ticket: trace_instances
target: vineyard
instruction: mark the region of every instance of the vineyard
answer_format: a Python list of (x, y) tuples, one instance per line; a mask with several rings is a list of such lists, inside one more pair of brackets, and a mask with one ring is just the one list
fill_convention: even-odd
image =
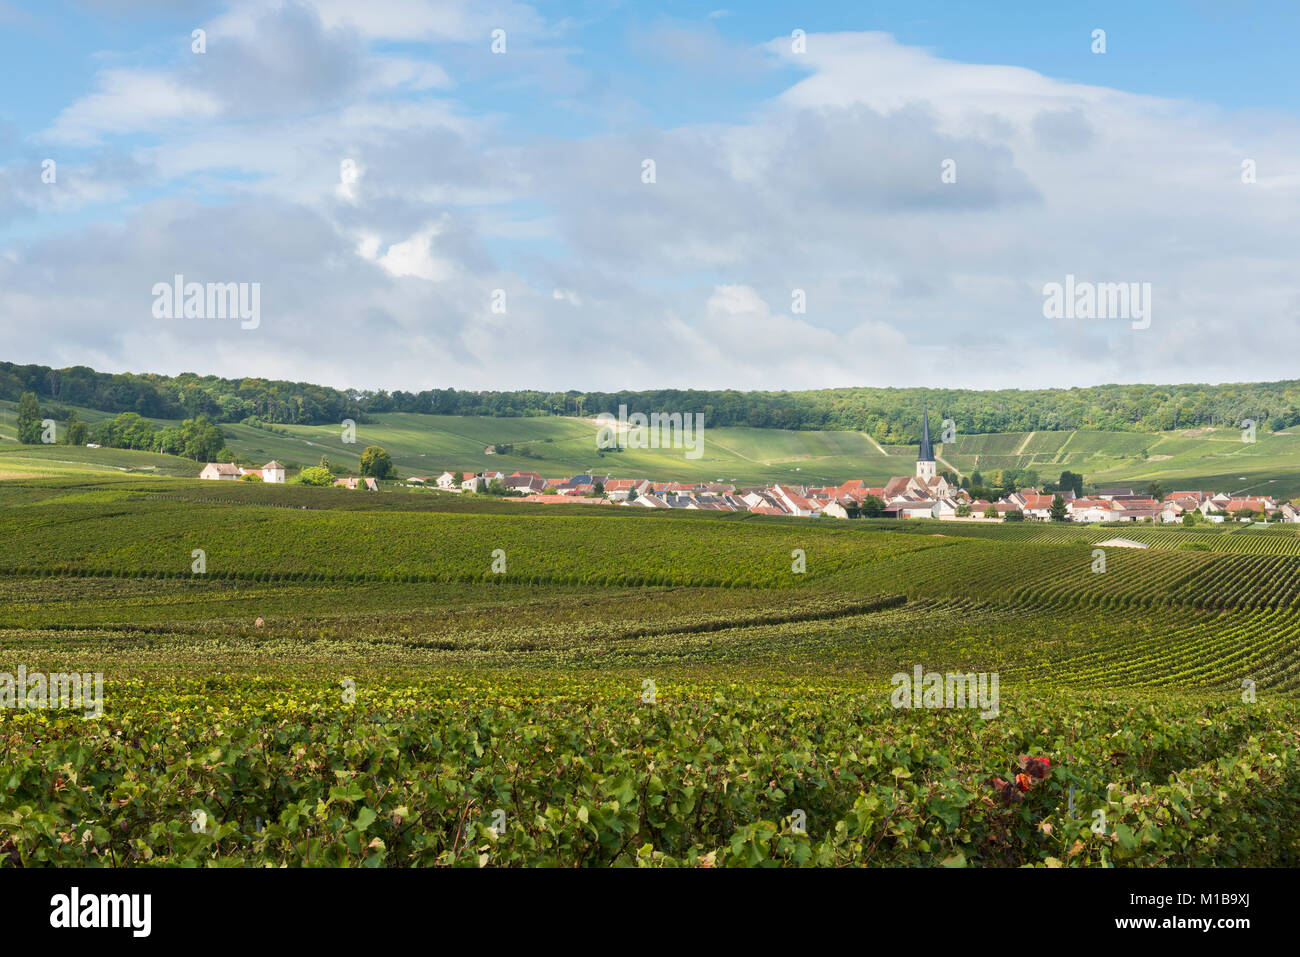
[[(369, 866), (1172, 866), (1300, 864), (1300, 591), (1300, 555), (1276, 545), (1296, 539), (1274, 529), (1101, 529), (959, 523), (819, 522), (472, 503), (425, 493), (293, 489), (292, 507), (274, 507), (256, 487), (210, 490), (187, 481), (132, 478), (0, 482), (0, 672), (102, 672), (104, 716), (89, 721), (76, 711), (0, 708), (0, 866), (222, 864)], [(923, 671), (999, 676), (997, 715), (959, 707), (895, 708), (891, 676)], [(1106, 547), (1099, 570), (1096, 543), (1115, 535), (1150, 542), (1149, 550)], [(206, 570), (194, 571), (193, 549), (205, 551)]]

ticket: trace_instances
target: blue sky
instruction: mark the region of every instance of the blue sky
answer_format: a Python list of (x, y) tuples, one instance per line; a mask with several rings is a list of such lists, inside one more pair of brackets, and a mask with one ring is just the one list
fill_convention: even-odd
[[(936, 2), (695, 4), (489, 0), (237, 0), (176, 4), (153, 0), (0, 0), (0, 57), (10, 78), (0, 109), (0, 297), (5, 359), (125, 370), (271, 375), (362, 386), (799, 388), (856, 384), (1005, 386), (1274, 378), (1292, 375), (1280, 350), (1206, 348), (1219, 337), (1294, 338), (1300, 307), (1293, 269), (1300, 176), (1294, 43), (1300, 8), (1292, 3)], [(201, 281), (260, 282), (268, 315), (255, 331), (199, 320), (162, 325), (149, 312), (149, 288), (179, 272)], [(1100, 282), (1152, 282), (1156, 304), (1150, 329), (1044, 319), (1041, 289), (1069, 274)], [(504, 315), (484, 308), (499, 288), (511, 304)], [(57, 182), (41, 183), (42, 160), (56, 160)], [(639, 180), (643, 159), (657, 162), (657, 182)], [(206, 30), (207, 52), (191, 52), (193, 29)], [(506, 54), (490, 51), (494, 29), (506, 31)], [(940, 162), (960, 170), (955, 183), (939, 183)], [(1106, 53), (1092, 52), (1092, 30), (1105, 30)], [(806, 51), (791, 48), (793, 29), (807, 33)], [(1242, 182), (1241, 163), (1258, 164), (1253, 182)], [(342, 182), (345, 161), (360, 172), (352, 185)], [(807, 312), (793, 311), (794, 290), (803, 290)]]

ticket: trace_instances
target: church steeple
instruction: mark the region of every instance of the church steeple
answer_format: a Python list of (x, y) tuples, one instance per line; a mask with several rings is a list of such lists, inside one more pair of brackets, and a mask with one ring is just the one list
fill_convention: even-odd
[(928, 482), (937, 476), (937, 468), (930, 435), (928, 420), (928, 409), (923, 409), (923, 429), (916, 467), (916, 477), (923, 482)]

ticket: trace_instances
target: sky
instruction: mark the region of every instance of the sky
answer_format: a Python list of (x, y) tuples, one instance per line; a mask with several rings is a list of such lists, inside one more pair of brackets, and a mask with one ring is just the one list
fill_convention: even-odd
[[(1300, 6), (1292, 2), (969, 2), (722, 3), (483, 0), (0, 0), (0, 359), (98, 370), (257, 376), (369, 389), (797, 389), (869, 386), (1028, 388), (1124, 383), (1256, 381), (1295, 377), (1300, 307), (1300, 71), (1293, 65)], [(255, 321), (214, 314), (205, 297), (193, 316), (159, 303), (178, 275), (201, 286), (235, 283), (257, 292)], [(1052, 283), (1076, 289), (1123, 282), (1148, 308), (1144, 315), (1048, 309)]]

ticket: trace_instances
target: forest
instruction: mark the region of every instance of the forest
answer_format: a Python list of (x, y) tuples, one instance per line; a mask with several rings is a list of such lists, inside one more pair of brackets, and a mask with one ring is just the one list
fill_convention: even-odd
[(1300, 423), (1300, 380), (1254, 383), (1151, 385), (1133, 384), (1034, 390), (985, 390), (851, 387), (804, 391), (660, 390), (606, 392), (482, 391), (441, 388), (420, 391), (341, 389), (309, 383), (251, 378), (231, 379), (187, 373), (179, 375), (104, 373), (82, 366), (63, 369), (0, 362), (0, 399), (16, 401), (27, 391), (44, 401), (114, 413), (131, 412), (150, 418), (176, 419), (204, 417), (216, 423), (324, 424), (348, 419), (366, 423), (369, 413), (406, 412), (452, 415), (512, 417), (564, 415), (590, 417), (626, 405), (632, 412), (701, 412), (705, 426), (861, 431), (886, 444), (911, 444), (919, 440), (922, 412), (928, 409), (936, 431), (950, 417), (965, 434), (1075, 430), (1152, 432), (1209, 427), (1245, 428), (1248, 420), (1260, 431), (1277, 431)]

